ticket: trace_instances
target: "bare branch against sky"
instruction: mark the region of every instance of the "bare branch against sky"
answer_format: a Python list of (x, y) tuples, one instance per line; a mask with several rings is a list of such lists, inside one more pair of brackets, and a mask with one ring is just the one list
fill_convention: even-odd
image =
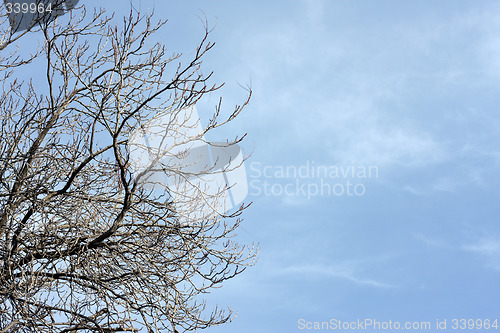
[[(241, 221), (238, 217), (247, 206), (239, 205), (228, 212), (227, 200), (229, 191), (236, 183), (209, 182), (207, 177), (227, 174), (244, 164), (237, 144), (241, 138), (219, 144), (205, 141), (205, 134), (234, 119), (248, 103), (251, 94), (224, 119), (220, 119), (220, 103), (207, 127), (200, 131), (185, 131), (181, 141), (167, 141), (194, 118), (196, 128), (200, 128), (196, 116), (190, 117), (186, 110), (194, 110), (195, 104), (207, 94), (216, 91), (221, 86), (210, 82), (211, 74), (202, 74), (202, 59), (215, 45), (208, 40), (210, 29), (206, 23), (204, 34), (196, 50), (187, 62), (161, 45), (150, 42), (150, 37), (164, 28), (165, 21), (156, 22), (151, 15), (133, 11), (116, 26), (103, 10), (90, 13), (80, 4), (60, 19), (40, 21), (19, 30), (9, 25), (9, 18), (4, 9), (0, 45), (0, 75), (2, 82), (0, 129), (0, 332), (116, 332), (121, 331), (176, 332), (191, 331), (228, 322), (232, 317), (231, 311), (207, 306), (200, 296), (239, 274), (255, 261), (255, 248), (240, 245), (232, 239)], [(141, 138), (150, 134), (162, 142), (173, 142), (172, 146), (156, 145), (162, 149), (142, 160), (138, 148), (151, 153), (151, 145), (141, 146)], [(212, 163), (206, 154), (198, 160), (195, 147), (212, 147)], [(171, 118), (159, 128), (150, 125), (159, 114)], [(166, 174), (164, 180), (152, 180), (157, 173)], [(139, 128), (145, 129), (144, 134), (132, 136)], [(204, 166), (189, 167), (204, 160)], [(224, 157), (223, 151), (231, 152), (231, 157)], [(43, 77), (33, 77), (33, 73), (43, 73)]]

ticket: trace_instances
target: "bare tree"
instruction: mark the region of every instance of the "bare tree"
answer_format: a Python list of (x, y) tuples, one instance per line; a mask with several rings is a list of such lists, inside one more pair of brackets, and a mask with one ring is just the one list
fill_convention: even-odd
[[(206, 24), (204, 34), (191, 60), (184, 65), (179, 54), (168, 56), (164, 45), (150, 43), (150, 37), (164, 26), (164, 21), (153, 23), (152, 14), (142, 15), (132, 10), (119, 26), (101, 10), (88, 15), (83, 5), (61, 19), (41, 21), (26, 31), (15, 33), (8, 25), (7, 15), (3, 15), (0, 66), (3, 93), (0, 98), (0, 299), (0, 332), (115, 332), (128, 331), (171, 332), (194, 331), (230, 321), (232, 316), (230, 309), (209, 308), (200, 296), (240, 273), (255, 260), (255, 248), (240, 245), (231, 239), (241, 221), (238, 217), (247, 206), (241, 205), (231, 214), (210, 204), (210, 200), (227, 197), (227, 187), (208, 193), (192, 177), (220, 173), (219, 160), (208, 167), (194, 169), (181, 164), (189, 159), (190, 166), (197, 164), (186, 145), (191, 142), (233, 149), (242, 137), (221, 144), (208, 143), (203, 135), (235, 118), (247, 104), (251, 95), (226, 118), (221, 119), (219, 102), (207, 127), (176, 144), (181, 147), (174, 152), (164, 145), (144, 166), (132, 153), (141, 147), (151, 153), (151, 146), (131, 145), (129, 137), (161, 115), (171, 115), (163, 139), (190, 119), (179, 119), (204, 96), (219, 89), (220, 85), (209, 84), (211, 74), (203, 75), (200, 67), (202, 58), (215, 45), (207, 40), (210, 30)], [(151, 176), (159, 172), (172, 173), (177, 183), (151, 181)], [(200, 213), (200, 200), (214, 209), (209, 213)], [(195, 189), (184, 193), (182, 182)], [(43, 77), (29, 77), (41, 69)], [(170, 153), (176, 156), (164, 159)], [(232, 157), (224, 162), (231, 164)]]

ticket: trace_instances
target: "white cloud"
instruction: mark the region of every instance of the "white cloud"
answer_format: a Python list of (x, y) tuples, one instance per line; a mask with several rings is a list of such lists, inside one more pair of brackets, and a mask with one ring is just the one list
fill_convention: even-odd
[[(323, 1), (302, 1), (283, 10), (275, 17), (262, 13), (263, 20), (244, 20), (231, 33), (229, 58), (237, 59), (232, 66), (223, 66), (227, 77), (252, 77), (254, 92), (253, 101), (241, 118), (250, 140), (254, 140), (260, 159), (322, 159), (323, 163), (339, 164), (352, 163), (378, 165), (388, 178), (395, 169), (416, 172), (435, 167), (437, 172), (424, 181), (415, 180), (399, 186), (414, 194), (425, 195), (437, 192), (458, 192), (469, 186), (487, 186), (489, 182), (486, 173), (491, 171), (492, 161), (500, 161), (493, 145), (486, 142), (498, 142), (496, 113), (482, 104), (488, 95), (475, 95), (474, 91), (488, 91), (495, 87), (493, 77), (500, 77), (499, 16), (498, 5), (465, 6), (445, 17), (439, 16), (447, 11), (438, 7), (438, 12), (421, 10), (410, 21), (398, 20), (360, 25), (343, 21), (342, 6), (352, 11), (357, 6)], [(465, 145), (476, 151), (485, 150), (484, 160), (479, 164), (461, 148)]]
[(448, 154), (446, 146), (433, 137), (432, 133), (420, 128), (410, 119), (397, 115), (396, 110), (384, 110), (380, 105), (384, 99), (392, 99), (384, 91), (361, 93), (358, 97), (352, 93), (343, 96), (327, 97), (325, 102), (317, 101), (321, 98), (315, 95), (316, 102), (307, 108), (307, 116), (294, 124), (296, 136), (302, 141), (308, 143), (322, 143), (318, 145), (327, 149), (326, 154), (336, 163), (357, 163), (375, 165), (382, 167), (390, 166), (419, 167), (431, 165), (445, 161)]
[[(443, 167), (434, 171), (433, 177), (427, 180), (404, 185), (403, 189), (408, 192), (420, 196), (429, 195), (435, 192), (442, 192), (455, 193), (473, 188), (487, 188), (492, 186), (492, 177), (496, 180), (497, 171), (500, 165), (500, 153), (494, 145), (490, 145), (491, 147), (482, 146), (480, 142), (471, 142), (463, 145), (462, 148), (457, 147), (453, 153), (448, 153), (448, 163), (443, 165)], [(488, 134), (487, 138), (493, 141), (492, 137)]]
[(498, 33), (500, 30), (500, 7), (498, 2), (490, 2), (488, 5), (466, 17), (462, 19), (461, 26), (470, 31), (475, 31), (478, 35), (477, 43), (472, 50), (477, 57), (483, 71), (487, 75), (489, 75), (497, 79), (500, 79), (500, 37)]
[[(371, 46), (364, 46), (363, 41), (350, 40), (339, 32), (332, 32), (332, 27), (324, 26), (322, 10), (307, 1), (305, 21), (299, 24), (283, 22), (251, 31), (252, 35), (245, 35), (242, 53), (247, 67), (251, 69), (253, 77), (262, 84), (256, 97), (260, 103), (259, 112), (265, 113), (260, 119), (277, 127), (290, 129), (274, 139), (276, 145), (284, 146), (291, 141), (305, 146), (322, 144), (328, 148), (327, 155), (336, 162), (348, 163), (353, 162), (381, 165), (426, 166), (441, 162), (446, 156), (446, 150), (432, 132), (420, 127), (409, 117), (408, 111), (400, 112), (398, 106), (403, 104), (404, 92), (413, 74), (411, 66), (401, 73), (401, 69), (385, 72), (401, 52), (408, 53), (405, 49), (383, 49), (385, 45), (382, 41), (376, 57), (372, 60)], [(380, 70), (374, 70), (373, 62), (378, 63)]]
[(283, 268), (277, 270), (277, 273), (283, 275), (288, 275), (292, 274), (295, 276), (299, 275), (302, 278), (306, 277), (307, 278), (338, 278), (347, 280), (359, 285), (381, 288), (394, 288), (398, 286), (392, 284), (362, 276), (367, 274), (364, 272), (367, 268), (367, 263), (360, 261), (342, 261), (337, 263), (313, 264), (301, 264), (293, 265)]
[(435, 141), (432, 136), (424, 132), (378, 124), (373, 124), (364, 128), (362, 124), (351, 122), (337, 124), (343, 128), (337, 132), (333, 131), (332, 135), (345, 146), (340, 149), (339, 145), (332, 145), (330, 153), (333, 157), (344, 162), (353, 161), (364, 164), (377, 165), (381, 167), (385, 167), (390, 165), (410, 167), (428, 166), (443, 161), (446, 155), (442, 145)]
[(476, 253), (485, 259), (487, 266), (497, 271), (500, 271), (500, 239), (487, 238), (480, 241), (474, 244), (464, 246), (463, 249), (470, 252)]
[(416, 239), (420, 241), (430, 248), (446, 248), (448, 247), (447, 243), (443, 240), (435, 237), (431, 237), (427, 235), (425, 235), (421, 233), (416, 233), (412, 236)]

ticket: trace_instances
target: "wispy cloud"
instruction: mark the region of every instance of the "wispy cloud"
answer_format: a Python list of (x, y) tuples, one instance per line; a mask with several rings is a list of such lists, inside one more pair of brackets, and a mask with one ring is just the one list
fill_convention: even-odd
[[(249, 70), (254, 78), (257, 104), (251, 117), (265, 121), (248, 122), (248, 127), (255, 126), (255, 131), (267, 130), (275, 146), (319, 154), (321, 149), (324, 156), (335, 163), (363, 163), (376, 164), (382, 167), (430, 167), (459, 158), (455, 153), (465, 141), (477, 147), (482, 144), (477, 140), (487, 123), (461, 124), (472, 137), (467, 137), (464, 132), (448, 132), (453, 124), (461, 121), (453, 105), (433, 104), (436, 100), (462, 100), (461, 92), (479, 84), (488, 85), (488, 72), (496, 66), (490, 51), (499, 49), (496, 41), (499, 21), (488, 6), (474, 14), (464, 12), (443, 22), (430, 15), (424, 15), (407, 24), (381, 25), (370, 33), (360, 27), (350, 30), (334, 23), (340, 9), (328, 2), (304, 1), (298, 3), (303, 16), (299, 22), (287, 20), (287, 12), (273, 20), (267, 20), (252, 26), (244, 25), (234, 33), (238, 38), (239, 66)], [(443, 178), (428, 186), (429, 191), (454, 191), (456, 179)], [(489, 111), (476, 110), (466, 116), (466, 122)], [(463, 36), (469, 34), (478, 37), (464, 42)], [(276, 128), (286, 129), (276, 134)]]
[(334, 263), (316, 264), (301, 264), (293, 265), (279, 269), (276, 272), (281, 275), (294, 276), (299, 276), (302, 278), (335, 278), (347, 280), (359, 285), (380, 288), (396, 288), (396, 285), (386, 282), (366, 277), (367, 273), (367, 266), (366, 262), (360, 261), (352, 261), (342, 261)]
[[(397, 49), (381, 40), (381, 45), (373, 45), (373, 40), (365, 44), (362, 39), (355, 42), (331, 26), (325, 24), (323, 18), (326, 9), (304, 1), (305, 21), (298, 24), (287, 22), (271, 22), (250, 30), (252, 34), (244, 37), (241, 53), (245, 63), (261, 86), (256, 87), (256, 97), (266, 101), (264, 107), (258, 112), (265, 112), (266, 123), (289, 129), (274, 139), (277, 145), (285, 146), (291, 142), (297, 142), (297, 149), (311, 149), (305, 145), (321, 142), (327, 156), (336, 162), (351, 162), (376, 164), (380, 166), (392, 165), (401, 166), (423, 166), (440, 162), (446, 158), (445, 147), (426, 128), (420, 128), (404, 106), (403, 100), (414, 75), (414, 69), (391, 68), (390, 64), (406, 57), (408, 49)], [(402, 39), (409, 36), (397, 36)]]
[(476, 253), (485, 259), (487, 266), (497, 271), (500, 271), (500, 238), (487, 238), (479, 241), (474, 244), (463, 246), (463, 250), (471, 252)]
[(430, 248), (444, 248), (448, 247), (447, 243), (443, 240), (439, 238), (435, 237), (428, 236), (421, 233), (414, 233), (413, 236), (416, 239), (420, 241)]
[(488, 147), (478, 142), (474, 143), (473, 142), (462, 145), (462, 147), (457, 147), (453, 153), (449, 153), (447, 162), (434, 169), (432, 176), (420, 181), (412, 183), (408, 183), (403, 186), (404, 190), (415, 195), (422, 196), (429, 195), (438, 192), (442, 192), (455, 193), (473, 188), (487, 188), (493, 186), (492, 180), (496, 180), (500, 163), (500, 151), (495, 147)]

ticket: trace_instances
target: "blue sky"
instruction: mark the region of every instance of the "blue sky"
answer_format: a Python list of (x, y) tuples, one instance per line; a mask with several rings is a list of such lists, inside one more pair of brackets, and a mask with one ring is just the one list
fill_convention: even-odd
[[(247, 162), (265, 166), (299, 166), (313, 162), (317, 165), (376, 165), (379, 171), (377, 178), (353, 180), (365, 184), (366, 192), (363, 196), (315, 196), (309, 200), (302, 196), (249, 196), (253, 204), (246, 214), (240, 239), (260, 242), (262, 250), (257, 265), (213, 294), (211, 300), (232, 306), (240, 313), (232, 324), (209, 330), (215, 332), (299, 332), (297, 321), (302, 318), (308, 321), (349, 320), (372, 318), (382, 321), (431, 321), (434, 325), (436, 318), (499, 318), (500, 239), (498, 198), (500, 70), (500, 5), (491, 1), (409, 1), (256, 1), (250, 2), (200, 1), (173, 5), (156, 2), (157, 10), (171, 20), (165, 41), (184, 47), (195, 40), (200, 28), (196, 17), (202, 10), (211, 22), (218, 22), (212, 38), (217, 44), (205, 65), (216, 72), (216, 78), (228, 82), (222, 93), (228, 106), (239, 102), (245, 92), (237, 85), (251, 83), (255, 95), (247, 111), (221, 133), (222, 137), (248, 131), (248, 139), (244, 145), (252, 155)], [(285, 184), (291, 180), (269, 179), (272, 183)], [(304, 179), (312, 184), (319, 179)]]
[[(360, 318), (374, 318), (380, 321), (430, 321), (434, 324), (436, 318), (499, 318), (500, 239), (498, 197), (500, 151), (498, 106), (500, 101), (500, 5), (492, 1), (419, 1), (411, 2), (389, 1), (199, 1), (179, 2), (141, 1), (142, 8), (155, 6), (157, 15), (170, 20), (161, 40), (174, 51), (183, 51), (188, 57), (201, 36), (203, 28), (197, 16), (206, 15), (210, 23), (218, 24), (211, 38), (217, 45), (204, 62), (204, 71), (215, 70), (215, 80), (227, 82), (220, 93), (228, 110), (244, 98), (245, 92), (239, 85), (251, 84), (255, 96), (245, 113), (231, 124), (211, 136), (215, 141), (248, 132), (243, 148), (252, 155), (246, 164), (250, 182), (256, 176), (249, 167), (303, 166), (309, 163), (328, 166), (378, 166), (378, 177), (351, 180), (365, 185), (366, 193), (361, 196), (318, 195), (308, 199), (302, 195), (248, 196), (253, 204), (244, 215), (245, 221), (239, 235), (241, 242), (260, 242), (260, 260), (256, 265), (209, 296), (209, 303), (232, 306), (239, 314), (232, 324), (207, 330), (213, 332), (298, 332), (298, 320), (327, 321), (333, 318), (348, 321)], [(201, 115), (210, 113), (218, 95), (198, 106)], [(269, 178), (270, 183), (285, 185), (294, 180)], [(301, 179), (306, 183), (318, 183), (319, 179)], [(342, 184), (344, 178), (326, 180)]]
[[(354, 167), (377, 166), (377, 177), (347, 179), (343, 177), (322, 179), (327, 182), (343, 184), (349, 180), (364, 187), (364, 195), (315, 195), (310, 198), (300, 195), (248, 195), (252, 205), (244, 214), (245, 221), (238, 236), (242, 243), (260, 242), (260, 260), (256, 265), (208, 296), (209, 304), (231, 306), (239, 315), (231, 324), (206, 330), (210, 332), (299, 332), (298, 320), (326, 322), (333, 318), (350, 321), (360, 318), (374, 318), (380, 321), (428, 321), (435, 323), (436, 319), (500, 319), (500, 239), (498, 193), (500, 158), (500, 3), (492, 1), (193, 1), (133, 1), (143, 9), (155, 7), (157, 17), (170, 19), (165, 30), (155, 38), (165, 43), (171, 52), (183, 52), (189, 58), (204, 31), (198, 16), (206, 15), (209, 23), (218, 25), (210, 37), (217, 44), (204, 61), (203, 71), (215, 71), (214, 80), (227, 83), (220, 91), (227, 111), (235, 104), (241, 103), (247, 92), (239, 86), (250, 84), (254, 93), (251, 103), (242, 115), (226, 127), (211, 134), (214, 141), (249, 133), (242, 146), (250, 157), (247, 161), (248, 180), (265, 181), (249, 168), (301, 167), (305, 165)], [(88, 1), (88, 6), (104, 6), (109, 12), (123, 13), (123, 1)], [(220, 95), (215, 95), (198, 105), (199, 114), (207, 119)], [(266, 180), (278, 188), (296, 181), (290, 178), (270, 177)], [(320, 178), (299, 179), (304, 184), (319, 184)]]

